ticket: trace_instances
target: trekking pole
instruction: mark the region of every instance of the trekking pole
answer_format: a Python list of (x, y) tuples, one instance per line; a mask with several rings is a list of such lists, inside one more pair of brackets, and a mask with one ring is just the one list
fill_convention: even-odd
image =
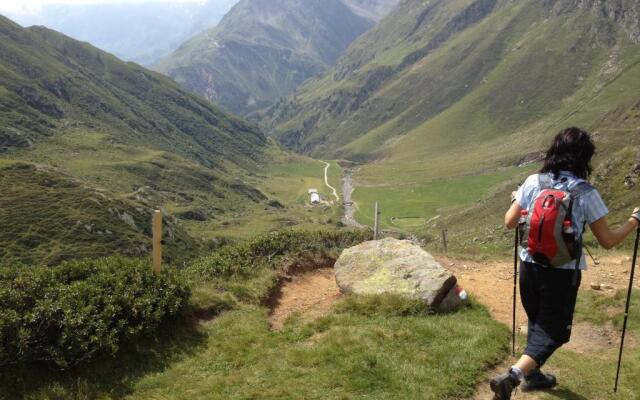
[(519, 234), (519, 230), (516, 226), (515, 233), (514, 258), (514, 265), (513, 288), (513, 300), (512, 339), (512, 355), (515, 356), (516, 354), (516, 299), (517, 293), (516, 293), (518, 269), (518, 254)]
[(600, 265), (600, 262), (596, 260), (594, 256), (592, 254), (589, 248), (585, 245), (582, 246), (587, 250), (587, 252), (592, 260), (596, 266)]
[(616, 376), (615, 384), (614, 389), (614, 393), (617, 393), (620, 372), (622, 359), (622, 355), (628, 319), (630, 304), (631, 297), (633, 288), (634, 276), (638, 251), (638, 247), (640, 239), (640, 226), (637, 231), (634, 249), (630, 280), (627, 296), (625, 308), (623, 327), (622, 335), (619, 353)]

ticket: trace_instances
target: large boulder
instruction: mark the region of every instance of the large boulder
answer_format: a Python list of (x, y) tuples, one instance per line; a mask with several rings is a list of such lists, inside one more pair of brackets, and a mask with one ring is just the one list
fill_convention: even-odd
[(408, 241), (391, 238), (387, 238), (382, 240), (366, 242), (354, 247), (344, 250), (335, 265), (335, 272), (337, 284), (343, 293), (366, 294), (393, 294), (424, 301), (430, 309), (441, 311), (450, 311), (462, 303), (456, 293), (456, 277), (449, 271), (443, 267), (428, 253), (418, 246)]

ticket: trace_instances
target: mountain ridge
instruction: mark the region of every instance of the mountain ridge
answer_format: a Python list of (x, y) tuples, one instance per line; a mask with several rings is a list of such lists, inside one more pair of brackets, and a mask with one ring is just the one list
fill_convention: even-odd
[(102, 2), (95, 4), (47, 4), (29, 12), (9, 12), (6, 16), (26, 27), (43, 25), (81, 41), (86, 41), (103, 50), (112, 53), (120, 58), (147, 66), (168, 55), (189, 37), (216, 25), (236, 0), (211, 0), (199, 3), (142, 2), (144, 3)]
[[(229, 111), (245, 115), (268, 105), (279, 97), (286, 95), (307, 79), (322, 72), (335, 62), (350, 42), (373, 25), (373, 21), (358, 15), (341, 0), (282, 0), (267, 2), (260, 0), (242, 0), (225, 16), (218, 26), (199, 35), (186, 42), (171, 56), (157, 64), (155, 68), (171, 77), (193, 92), (219, 104)], [(378, 1), (376, 5), (393, 4), (393, 0)]]
[[(404, 95), (421, 103), (420, 112), (425, 115), (420, 119), (408, 118), (404, 120), (425, 121), (448, 108), (479, 87), (488, 74), (502, 63), (501, 59), (509, 50), (505, 39), (520, 34), (506, 23), (508, 16), (494, 26), (503, 26), (503, 37), (490, 43), (485, 40), (485, 54), (473, 50), (469, 44), (458, 40), (456, 49), (445, 54), (440, 47), (490, 17), (495, 21), (496, 7), (502, 14), (517, 13), (518, 5), (492, 0), (477, 0), (464, 2), (432, 2), (422, 8), (418, 2), (406, 1), (400, 4), (397, 11), (375, 28), (355, 41), (335, 67), (327, 74), (306, 84), (294, 95), (261, 115), (268, 126), (276, 128), (284, 144), (302, 151), (324, 156), (349, 157), (349, 150), (325, 153), (320, 149), (347, 145), (360, 135), (373, 131), (401, 115), (400, 108), (380, 110), (374, 104), (389, 104), (376, 93), (384, 93), (399, 103), (409, 104), (399, 96)], [(527, 4), (529, 16), (523, 12), (510, 19), (516, 22), (518, 18), (534, 20), (531, 15), (549, 18), (539, 12), (557, 16), (572, 8), (573, 2), (547, 1), (537, 12), (534, 5)], [(629, 39), (635, 44), (638, 22), (633, 13), (621, 13), (619, 8), (608, 10), (605, 17), (623, 25)], [(613, 36), (606, 26), (591, 32), (594, 41), (611, 46)], [(396, 20), (410, 14), (417, 15), (413, 22), (404, 24), (405, 29), (398, 32)], [(451, 66), (449, 71), (438, 65), (434, 52), (447, 59)], [(588, 11), (594, 14), (601, 10), (601, 2), (593, 1), (588, 4)], [(365, 109), (373, 122), (367, 124), (363, 115), (358, 117), (360, 122), (354, 123), (355, 115)], [(433, 97), (430, 105), (417, 94), (419, 90)], [(399, 131), (410, 131), (412, 125), (401, 127), (404, 122), (397, 122)], [(457, 72), (466, 58), (470, 61), (465, 71)], [(403, 53), (391, 61), (385, 53)], [(478, 46), (484, 41), (477, 38), (468, 38)], [(413, 88), (407, 85), (410, 79), (421, 80), (425, 83), (412, 82)], [(431, 76), (418, 76), (421, 69)], [(490, 27), (485, 23), (484, 31), (490, 32)], [(338, 142), (325, 147), (326, 141)], [(342, 132), (350, 131), (341, 140)], [(429, 22), (429, 28), (425, 28), (425, 21)], [(320, 147), (314, 152), (315, 143)], [(407, 105), (415, 110), (419, 107)], [(400, 92), (401, 86), (407, 92)], [(619, 15), (632, 15), (623, 18)], [(334, 88), (327, 92), (326, 87)]]

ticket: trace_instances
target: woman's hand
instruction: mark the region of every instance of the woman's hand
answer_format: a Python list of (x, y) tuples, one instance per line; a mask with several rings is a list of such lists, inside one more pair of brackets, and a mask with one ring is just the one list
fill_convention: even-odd
[(640, 207), (636, 207), (638, 208), (635, 208), (631, 216), (631, 218), (635, 219), (636, 223), (640, 226)]

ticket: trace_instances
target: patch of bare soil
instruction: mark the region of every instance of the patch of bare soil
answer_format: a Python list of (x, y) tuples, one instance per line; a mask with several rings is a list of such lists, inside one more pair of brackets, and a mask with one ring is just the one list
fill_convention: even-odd
[[(495, 319), (510, 326), (512, 320), (513, 264), (508, 262), (492, 261), (483, 263), (464, 260), (456, 260), (445, 257), (438, 257), (439, 262), (454, 273), (458, 279), (458, 283), (487, 307)], [(603, 295), (611, 296), (619, 289), (626, 289), (629, 281), (629, 273), (631, 261), (629, 257), (612, 256), (600, 258), (597, 266), (590, 263), (588, 270), (584, 272), (581, 287), (581, 291), (593, 290), (590, 285), (601, 285), (604, 289), (597, 291)], [(526, 327), (527, 318), (518, 300), (517, 315), (517, 327)], [(636, 276), (634, 286), (640, 290), (640, 276)], [(517, 287), (517, 295), (519, 300), (519, 291)]]
[(333, 268), (323, 268), (290, 276), (290, 279), (285, 280), (281, 288), (279, 297), (275, 299), (269, 321), (272, 328), (278, 330), (282, 328), (286, 320), (294, 313), (300, 313), (305, 320), (312, 320), (327, 314), (341, 295), (340, 291), (336, 283)]
[[(513, 264), (508, 262), (478, 262), (438, 257), (438, 261), (456, 275), (459, 284), (469, 293), (488, 308), (494, 319), (511, 327), (512, 321), (513, 293)], [(625, 289), (628, 284), (631, 260), (629, 257), (611, 256), (598, 259), (600, 265), (593, 265), (592, 261), (589, 268), (583, 275), (581, 291), (593, 290), (591, 285), (605, 288), (597, 291), (604, 296), (612, 296), (617, 289)], [(586, 354), (596, 354), (602, 351), (619, 345), (619, 333), (610, 326), (598, 327), (578, 321), (574, 326), (571, 342), (566, 346), (567, 349)], [(481, 384), (476, 389), (476, 393), (469, 400), (483, 400), (492, 399), (493, 395), (487, 384), (492, 377), (504, 372), (516, 360), (509, 358), (503, 363), (487, 373)], [(516, 327), (521, 334), (526, 333), (527, 318), (519, 300), (519, 290), (517, 289)], [(527, 400), (540, 398), (537, 394), (518, 391), (512, 398)], [(638, 344), (636, 338), (631, 337), (627, 343), (632, 347)], [(635, 279), (635, 287), (640, 288), (640, 276)], [(548, 373), (554, 373), (553, 368), (547, 368)]]

